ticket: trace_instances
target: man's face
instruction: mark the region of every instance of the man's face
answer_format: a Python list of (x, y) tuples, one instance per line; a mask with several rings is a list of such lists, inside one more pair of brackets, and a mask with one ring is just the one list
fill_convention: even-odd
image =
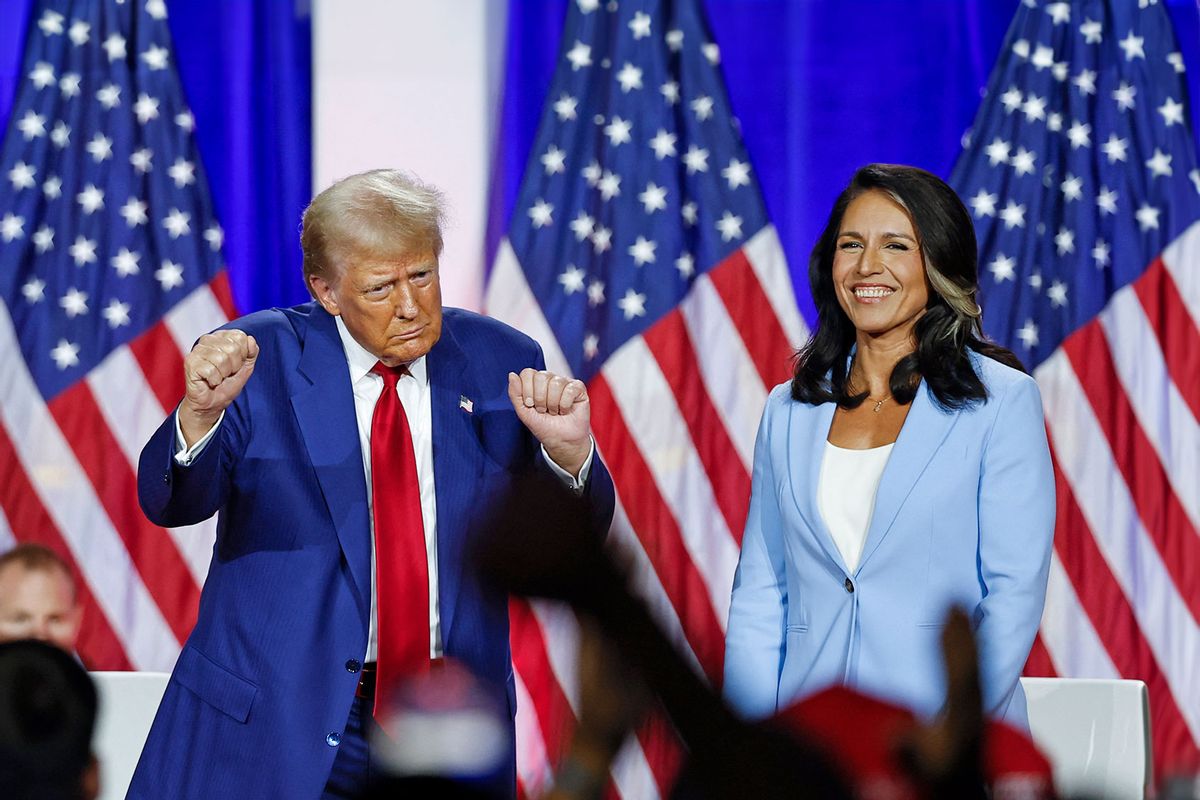
[(393, 367), (410, 362), (428, 353), (440, 337), (442, 316), (438, 261), (432, 250), (427, 249), (413, 254), (390, 258), (348, 258), (340, 273), (327, 280), (319, 276), (311, 277), (311, 285), (318, 300), (330, 315), (341, 316), (353, 338), (387, 366)]
[(30, 569), (19, 563), (10, 563), (0, 569), (0, 641), (35, 639), (50, 643), (70, 652), (74, 650), (81, 619), (81, 609), (76, 605), (73, 586), (69, 577), (58, 568)]

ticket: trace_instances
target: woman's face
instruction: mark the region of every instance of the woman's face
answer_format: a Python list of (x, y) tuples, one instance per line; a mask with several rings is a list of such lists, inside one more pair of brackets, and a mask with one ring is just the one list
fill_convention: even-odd
[(833, 279), (839, 303), (859, 333), (874, 336), (898, 335), (909, 338), (916, 321), (925, 311), (930, 296), (922, 255), (912, 223), (906, 211), (886, 194), (877, 190), (870, 190), (857, 197), (849, 204), (841, 222), (833, 263)]

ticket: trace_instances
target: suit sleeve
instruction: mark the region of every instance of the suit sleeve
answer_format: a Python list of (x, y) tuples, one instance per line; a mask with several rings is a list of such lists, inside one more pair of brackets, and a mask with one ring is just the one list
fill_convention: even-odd
[(1032, 378), (1023, 378), (998, 399), (1000, 407), (984, 447), (979, 489), (979, 550), (984, 596), (976, 610), (976, 616), (985, 710), (992, 716), (1005, 716), (1040, 623), (1044, 603), (1055, 524), (1055, 486), (1039, 390)]
[(776, 408), (774, 393), (769, 400), (758, 431), (755, 448), (751, 499), (738, 566), (735, 572), (726, 638), (724, 693), (731, 705), (745, 716), (756, 718), (768, 716), (776, 711), (779, 680), (786, 646), (785, 631), (788, 601), (782, 533), (783, 525), (777, 497), (774, 467), (771, 457), (772, 413)]

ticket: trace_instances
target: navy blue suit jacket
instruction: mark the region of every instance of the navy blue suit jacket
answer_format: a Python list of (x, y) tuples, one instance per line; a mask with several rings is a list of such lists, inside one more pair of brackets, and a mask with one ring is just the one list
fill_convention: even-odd
[[(255, 371), (227, 412), (213, 439), (189, 467), (177, 465), (174, 416), (167, 419), (144, 448), (139, 465), (139, 496), (147, 517), (163, 526), (187, 525), (220, 513), (214, 554), (201, 598), (198, 620), (179, 657), (129, 790), (131, 798), (318, 798), (337, 754), (329, 734), (343, 731), (359, 676), (351, 670), (366, 652), (372, 579), (369, 509), (349, 372), (333, 316), (312, 304), (251, 314), (228, 325), (254, 335), (261, 348)], [(494, 686), (499, 702), (515, 713), (506, 598), (479, 585), (465, 569), (467, 543), (485, 526), (489, 500), (501, 496), (517, 474), (543, 464), (537, 443), (516, 417), (507, 396), (507, 372), (545, 365), (537, 343), (497, 321), (461, 310), (444, 309), (442, 337), (426, 357), (431, 391), (441, 632), (445, 655), (457, 659)], [(602, 462), (595, 458), (587, 486), (598, 529), (607, 530), (614, 504), (612, 482)]]

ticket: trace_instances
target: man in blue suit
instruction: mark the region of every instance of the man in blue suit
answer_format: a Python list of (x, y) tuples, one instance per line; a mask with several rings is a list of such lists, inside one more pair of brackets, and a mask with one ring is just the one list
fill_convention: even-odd
[[(429, 662), (451, 657), (494, 686), (497, 706), (516, 712), (505, 597), (476, 582), (465, 563), (469, 543), (487, 524), (487, 510), (521, 472), (548, 470), (590, 501), (596, 531), (606, 531), (614, 505), (612, 482), (589, 437), (589, 403), (583, 383), (548, 373), (537, 343), (497, 321), (440, 305), (441, 198), (437, 191), (398, 171), (379, 170), (347, 178), (318, 195), (305, 213), (302, 236), (305, 278), (316, 302), (252, 314), (200, 339), (185, 360), (186, 396), (145, 447), (139, 466), (139, 497), (149, 519), (164, 526), (186, 525), (220, 512), (217, 539), (195, 627), (180, 655), (130, 787), (130, 798), (309, 798), (354, 796), (372, 776), (369, 747), (375, 655), (383, 649), (378, 627), (394, 589), (377, 568), (384, 517), (407, 498), (419, 508), (429, 592), (411, 605), (421, 637), (428, 613)], [(410, 434), (417, 487), (378, 483), (385, 471), (371, 442), (376, 407), (383, 407), (391, 390), (398, 396)], [(516, 769), (511, 756), (495, 783), (513, 793)]]

